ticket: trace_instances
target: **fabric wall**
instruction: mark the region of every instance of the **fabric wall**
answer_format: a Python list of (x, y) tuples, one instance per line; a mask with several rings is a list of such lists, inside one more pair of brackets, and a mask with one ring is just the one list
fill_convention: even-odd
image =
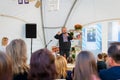
[[(33, 1), (28, 4), (18, 4), (18, 0), (1, 0), (0, 7), (0, 40), (3, 36), (7, 36), (9, 38), (9, 42), (14, 39), (19, 38), (24, 39), (27, 44), (28, 55), (28, 59), (30, 58), (31, 52), (30, 54), (31, 46), (31, 39), (27, 38), (25, 38), (25, 24), (28, 23), (36, 23), (37, 25), (37, 38), (33, 39), (32, 51), (34, 52), (36, 50), (44, 47), (43, 33), (42, 32), (41, 19), (40, 8), (37, 8), (33, 5), (35, 5), (36, 1)], [(31, 32), (32, 34), (32, 31)]]

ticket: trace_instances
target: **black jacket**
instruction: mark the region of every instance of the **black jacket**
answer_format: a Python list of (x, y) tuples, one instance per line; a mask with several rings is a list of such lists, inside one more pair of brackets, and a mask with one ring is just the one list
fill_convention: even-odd
[(54, 37), (59, 40), (59, 45), (60, 49), (70, 49), (71, 45), (71, 41), (69, 41), (73, 39), (71, 35), (68, 33), (68, 42), (64, 42), (63, 39), (63, 34), (58, 35), (57, 33)]

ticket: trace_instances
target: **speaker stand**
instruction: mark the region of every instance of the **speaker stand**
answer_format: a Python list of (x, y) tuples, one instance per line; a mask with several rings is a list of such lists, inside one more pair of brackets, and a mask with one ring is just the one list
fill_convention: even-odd
[(31, 55), (32, 53), (32, 45), (33, 39), (31, 37)]

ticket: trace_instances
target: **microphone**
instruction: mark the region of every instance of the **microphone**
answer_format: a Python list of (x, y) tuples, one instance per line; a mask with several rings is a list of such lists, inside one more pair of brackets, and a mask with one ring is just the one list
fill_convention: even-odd
[(47, 47), (53, 40), (50, 40), (45, 46), (46, 49)]
[(54, 40), (50, 40), (50, 42), (52, 41)]

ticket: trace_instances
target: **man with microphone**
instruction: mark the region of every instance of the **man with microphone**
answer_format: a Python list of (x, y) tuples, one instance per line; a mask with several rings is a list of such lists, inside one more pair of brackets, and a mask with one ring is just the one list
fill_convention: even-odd
[[(69, 33), (67, 33), (67, 28), (66, 27), (62, 27), (61, 32), (58, 32), (54, 37), (59, 40), (59, 50), (60, 50), (60, 55), (65, 56), (66, 58), (68, 58), (70, 53), (69, 53), (70, 52), (70, 48), (71, 48), (71, 41), (69, 41), (73, 39), (72, 36)], [(62, 32), (62, 33), (61, 32)]]

